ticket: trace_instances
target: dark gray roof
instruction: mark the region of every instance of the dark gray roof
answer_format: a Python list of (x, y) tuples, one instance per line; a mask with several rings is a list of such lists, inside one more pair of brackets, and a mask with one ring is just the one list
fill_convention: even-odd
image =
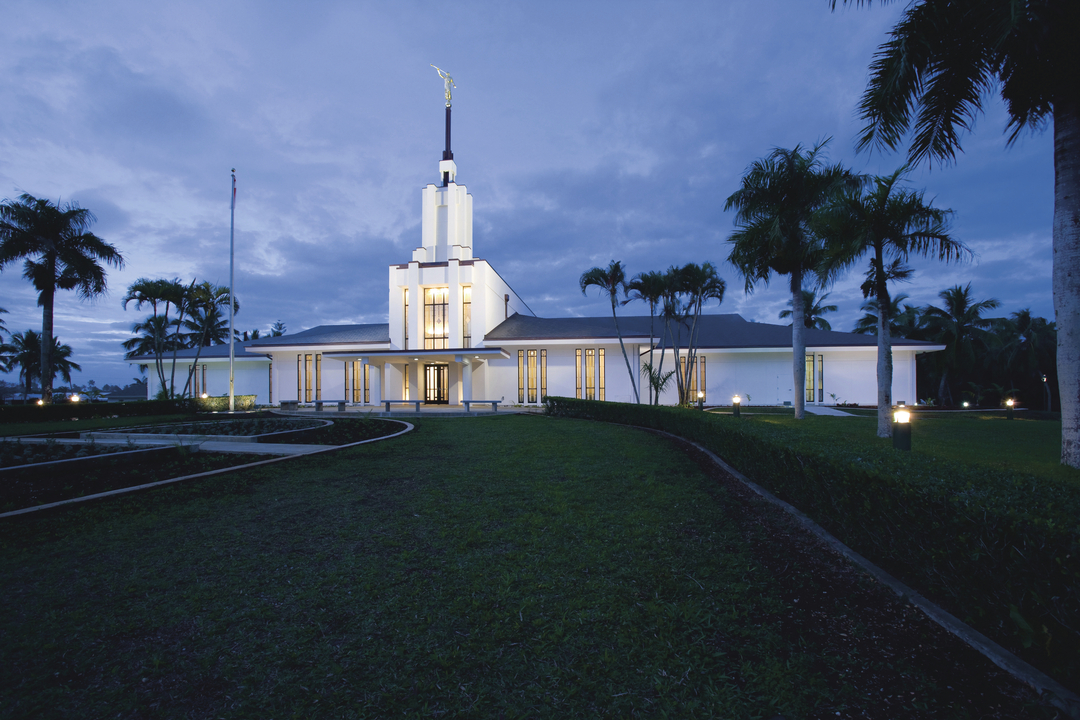
[(353, 325), (326, 325), (314, 327), (297, 333), (276, 337), (267, 337), (252, 341), (252, 347), (284, 345), (374, 343), (390, 343), (389, 326), (386, 322), (379, 324)]
[[(539, 318), (515, 314), (485, 335), (485, 342), (563, 339), (616, 339), (615, 323), (611, 317), (555, 318)], [(748, 322), (737, 314), (712, 314), (700, 316), (697, 331), (700, 348), (776, 348), (791, 347), (791, 326)], [(805, 335), (807, 347), (876, 346), (876, 337), (872, 335), (808, 329)], [(646, 316), (620, 316), (618, 323), (624, 339), (648, 338), (650, 330), (650, 318)], [(893, 346), (931, 346), (928, 342), (895, 338)], [(660, 335), (663, 328), (663, 320), (655, 319), (655, 332)], [(681, 335), (689, 335), (689, 328), (682, 328)]]

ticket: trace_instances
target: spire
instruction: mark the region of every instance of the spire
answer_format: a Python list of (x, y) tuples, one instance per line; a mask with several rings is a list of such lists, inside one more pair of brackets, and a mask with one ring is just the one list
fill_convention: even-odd
[(442, 183), (444, 187), (455, 180), (456, 172), (456, 165), (453, 161), (453, 154), (451, 148), (451, 88), (457, 88), (453, 78), (446, 72), (432, 64), (431, 67), (435, 68), (440, 77), (444, 80), (445, 103), (446, 111), (445, 121), (446, 125), (445, 130), (446, 135), (445, 142), (445, 148), (440, 166), (440, 172), (442, 176)]

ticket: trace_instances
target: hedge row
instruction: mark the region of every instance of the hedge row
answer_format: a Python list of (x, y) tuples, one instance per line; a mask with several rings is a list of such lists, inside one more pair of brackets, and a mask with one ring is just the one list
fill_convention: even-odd
[[(229, 409), (229, 400), (228, 396), (215, 396), (204, 398), (196, 398), (195, 401), (198, 411), (203, 412), (227, 412)], [(234, 409), (239, 411), (255, 410), (256, 401), (256, 395), (234, 395)]]
[(786, 427), (683, 409), (556, 398), (546, 398), (548, 414), (619, 423), (662, 430), (703, 445), (756, 482), (806, 513), (840, 540), (1076, 691), (1080, 674), (1080, 488), (1068, 483), (946, 462), (927, 463), (925, 458), (884, 448), (851, 448), (809, 439)]
[(10, 405), (0, 406), (0, 422), (6, 423), (55, 421), (75, 418), (147, 416), (151, 415), (193, 413), (197, 409), (190, 399), (186, 399), (137, 401), (121, 403), (64, 402), (47, 405)]

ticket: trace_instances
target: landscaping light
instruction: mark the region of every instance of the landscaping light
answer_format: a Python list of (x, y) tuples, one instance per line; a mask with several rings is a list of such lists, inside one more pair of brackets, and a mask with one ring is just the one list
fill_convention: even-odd
[(1013, 412), (1014, 400), (1010, 398), (1006, 400), (1007, 419), (1012, 421), (1013, 417)]
[(38, 399), (36, 404), (43, 407), (44, 403), (43, 399)]
[(75, 403), (79, 402), (81, 398), (80, 397), (77, 393), (70, 395), (70, 401), (74, 403)]
[(206, 394), (205, 392), (201, 394), (201, 398), (203, 399), (207, 399), (209, 397), (207, 393)]
[(894, 423), (892, 429), (893, 445), (896, 450), (911, 451), (911, 435), (910, 412), (901, 407), (894, 412)]
[(702, 391), (698, 391), (698, 398), (699, 410), (703, 410), (704, 392)]
[(969, 405), (970, 405), (968, 401), (964, 401), (962, 404), (962, 405), (965, 409), (969, 407)]
[(741, 397), (736, 395), (732, 397), (733, 409), (733, 413), (734, 417), (740, 417)]

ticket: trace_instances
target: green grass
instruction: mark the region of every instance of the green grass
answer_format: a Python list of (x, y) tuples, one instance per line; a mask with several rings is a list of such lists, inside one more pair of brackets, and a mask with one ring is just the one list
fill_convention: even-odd
[[(1011, 470), (1043, 477), (1080, 483), (1080, 470), (1061, 466), (1060, 461), (1061, 421), (1055, 420), (1005, 419), (1004, 415), (982, 414), (916, 414), (912, 418), (912, 455), (930, 462), (949, 460), (994, 470)], [(808, 415), (801, 421), (796, 421), (793, 416), (761, 415), (746, 419), (751, 422), (773, 423), (795, 431), (817, 441), (832, 442), (851, 447), (861, 445), (891, 450), (892, 440), (876, 438), (876, 413), (850, 418)]]
[[(808, 636), (785, 634), (777, 617), (792, 609), (789, 588), (818, 581), (793, 569), (783, 584), (760, 566), (748, 536), (733, 517), (733, 499), (669, 442), (633, 429), (540, 417), (509, 417), (466, 420), (418, 419), (416, 431), (399, 439), (0, 523), (0, 687), (0, 717), (548, 717), (647, 716), (769, 718), (780, 712), (798, 718), (858, 710), (866, 696), (843, 679), (870, 666), (900, 677), (896, 698), (911, 698), (907, 711), (952, 694), (936, 676), (898, 659), (818, 650)], [(869, 633), (857, 620), (848, 632)]]

